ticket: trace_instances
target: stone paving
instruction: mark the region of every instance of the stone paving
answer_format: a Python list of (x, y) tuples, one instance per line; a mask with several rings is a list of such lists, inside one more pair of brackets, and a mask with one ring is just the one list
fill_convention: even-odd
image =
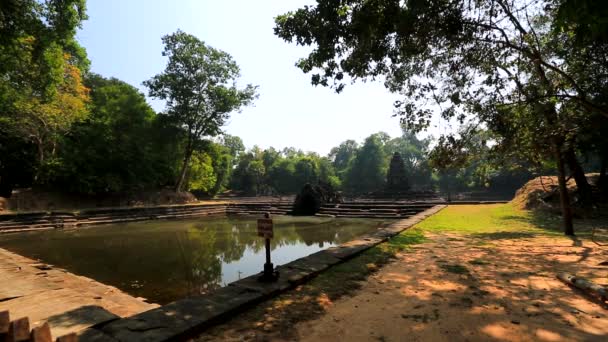
[(12, 318), (28, 317), (32, 327), (38, 327), (48, 320), (53, 336), (60, 336), (73, 332), (78, 333), (89, 327), (137, 314), (158, 307), (158, 305), (147, 303), (124, 293), (117, 288), (105, 285), (88, 278), (72, 274), (62, 269), (56, 268), (2, 249), (0, 249), (0, 312), (8, 310)]

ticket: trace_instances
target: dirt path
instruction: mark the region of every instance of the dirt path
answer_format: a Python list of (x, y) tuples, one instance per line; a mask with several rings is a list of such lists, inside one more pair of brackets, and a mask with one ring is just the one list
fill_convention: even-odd
[(246, 313), (210, 331), (200, 340), (245, 340), (276, 341), (297, 339), (304, 341), (602, 341), (608, 340), (608, 310), (557, 280), (555, 274), (562, 271), (572, 272), (606, 285), (608, 281), (608, 267), (597, 265), (608, 259), (608, 250), (589, 241), (574, 241), (559, 236), (551, 237), (522, 233), (494, 233), (474, 235), (463, 235), (443, 233), (425, 233), (430, 242), (413, 246), (409, 251), (398, 254), (396, 259), (362, 282), (362, 287), (352, 295), (331, 302), (327, 296), (316, 298), (316, 309), (304, 309), (294, 324), (279, 332), (273, 323), (285, 318), (278, 314), (277, 306), (290, 302), (289, 297), (264, 307), (253, 313)]
[(565, 340), (586, 341), (606, 341), (608, 337), (608, 311), (569, 288), (555, 278), (557, 271), (569, 271), (592, 278), (591, 273), (596, 275), (595, 281), (605, 284), (608, 279), (608, 268), (597, 266), (600, 262), (608, 260), (608, 251), (602, 250), (589, 241), (577, 242), (563, 238), (534, 237), (498, 235), (492, 244), (485, 245), (484, 240), (458, 235), (443, 234), (429, 236), (433, 242), (415, 246), (413, 252), (400, 254), (398, 261), (391, 263), (372, 276), (354, 297), (341, 299), (333, 303), (322, 318), (295, 325), (301, 341), (335, 341), (337, 337), (344, 341), (367, 340), (392, 341), (479, 341), (491, 339), (510, 341), (561, 341)]

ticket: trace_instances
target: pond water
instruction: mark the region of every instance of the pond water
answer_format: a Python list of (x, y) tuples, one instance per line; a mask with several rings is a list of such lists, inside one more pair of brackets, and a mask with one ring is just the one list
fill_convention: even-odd
[[(191, 295), (204, 293), (244, 277), (260, 272), (265, 261), (264, 240), (256, 235), (256, 220), (251, 218), (229, 218), (223, 217), (173, 221), (149, 221), (66, 230), (60, 230), (0, 235), (0, 247), (91, 278), (106, 284), (113, 285), (134, 296), (147, 298), (151, 302), (162, 304)], [(277, 266), (326, 248), (343, 243), (385, 225), (386, 221), (363, 219), (333, 219), (329, 218), (280, 216), (274, 218), (274, 237), (271, 241), (272, 262)]]

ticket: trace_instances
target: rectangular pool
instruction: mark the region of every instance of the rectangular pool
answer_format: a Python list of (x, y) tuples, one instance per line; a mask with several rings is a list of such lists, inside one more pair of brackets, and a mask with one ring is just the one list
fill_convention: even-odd
[[(64, 230), (18, 233), (0, 235), (0, 247), (25, 256), (44, 262), (116, 287), (134, 296), (146, 298), (150, 302), (163, 304), (191, 295), (202, 294), (244, 277), (260, 272), (265, 261), (264, 240), (256, 235), (256, 218), (223, 217), (170, 221), (148, 221)], [(271, 241), (272, 262), (277, 266), (326, 248), (340, 244), (390, 223), (386, 220), (277, 216), (274, 220), (274, 237)]]

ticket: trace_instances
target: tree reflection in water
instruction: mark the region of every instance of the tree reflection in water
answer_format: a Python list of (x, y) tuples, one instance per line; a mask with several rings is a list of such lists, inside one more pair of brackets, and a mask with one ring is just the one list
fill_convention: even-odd
[[(182, 297), (205, 293), (237, 279), (237, 274), (247, 276), (261, 271), (262, 263), (251, 259), (255, 257), (263, 260), (264, 240), (256, 235), (256, 220), (249, 218), (208, 218), (195, 220), (139, 222), (83, 229), (0, 235), (0, 246), (32, 258), (39, 258), (45, 262), (117, 287), (135, 296), (147, 298), (151, 301), (163, 304)], [(275, 233), (270, 245), (274, 255), (282, 255), (283, 260), (276, 260), (275, 266), (333, 245), (345, 242), (376, 228), (384, 223), (376, 220), (334, 219), (311, 217), (275, 217)], [(230, 275), (222, 274), (226, 269), (230, 270)]]

